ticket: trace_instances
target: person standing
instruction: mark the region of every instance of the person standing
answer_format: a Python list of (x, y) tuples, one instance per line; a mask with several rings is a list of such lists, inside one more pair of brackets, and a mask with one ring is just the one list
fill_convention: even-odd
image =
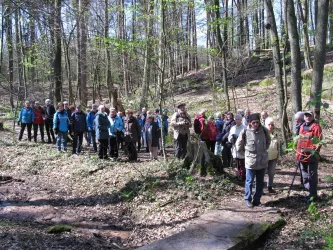
[(108, 115), (105, 112), (105, 108), (103, 104), (98, 107), (98, 111), (96, 115), (93, 124), (94, 129), (95, 127), (96, 137), (96, 138), (99, 142), (98, 154), (100, 159), (108, 159), (108, 154), (107, 156), (108, 150), (108, 145), (109, 131), (110, 123), (108, 119)]
[(178, 111), (173, 114), (171, 119), (170, 126), (173, 127), (174, 131), (174, 137), (176, 149), (175, 154), (178, 159), (184, 159), (187, 153), (187, 142), (189, 138), (190, 135), (191, 119), (189, 115), (185, 110), (185, 103), (181, 103), (177, 106), (178, 110)]
[(276, 166), (278, 161), (280, 160), (281, 144), (281, 142), (275, 129), (274, 121), (271, 117), (267, 117), (265, 121), (265, 125), (269, 132), (271, 138), (271, 142), (268, 151), (268, 159), (269, 157), (267, 172), (268, 176), (267, 187), (269, 193), (275, 193), (275, 190), (273, 190), (273, 184)]
[(19, 141), (23, 140), (22, 139), (25, 128), (27, 127), (28, 136), (28, 140), (31, 141), (31, 131), (33, 123), (35, 119), (34, 111), (33, 110), (30, 106), (30, 102), (29, 101), (25, 101), (25, 107), (22, 108), (19, 114), (18, 121), (18, 125), (21, 125), (21, 127), (19, 135)]
[(296, 122), (295, 129), (295, 134), (298, 135), (299, 135), (299, 132), (300, 128), (304, 122), (304, 112), (299, 111), (299, 113), (298, 111), (295, 115), (295, 124)]
[(86, 115), (82, 110), (82, 108), (80, 104), (78, 104), (75, 111), (71, 114), (72, 120), (72, 124), (71, 126), (73, 134), (73, 147), (72, 154), (77, 154), (81, 153), (83, 140), (83, 135), (86, 130), (87, 132)]
[(221, 154), (222, 146), (222, 134), (224, 123), (224, 121), (222, 117), (222, 113), (221, 112), (217, 112), (215, 115), (215, 124), (217, 129), (216, 144), (214, 153), (215, 155), (219, 155)]
[[(245, 191), (245, 195), (244, 197), (246, 206), (253, 209), (253, 206), (260, 206), (260, 200), (263, 194), (264, 180), (265, 172), (268, 166), (268, 153), (267, 151), (271, 142), (269, 131), (265, 127), (261, 125), (260, 120), (260, 114), (256, 113), (250, 115), (249, 120), (249, 124), (247, 128), (242, 130), (239, 135), (236, 142), (236, 150), (241, 153), (245, 151), (245, 166), (246, 170)], [(255, 191), (252, 197), (252, 188), (254, 181), (256, 179)]]
[(302, 174), (303, 182), (305, 189), (310, 193), (306, 198), (306, 202), (309, 203), (313, 200), (317, 199), (318, 172), (318, 166), (319, 156), (321, 145), (319, 144), (316, 145), (314, 141), (318, 141), (322, 139), (322, 130), (319, 124), (315, 122), (314, 116), (312, 111), (304, 111), (304, 122), (301, 126), (299, 132), (300, 137), (297, 144), (297, 149), (296, 153), (297, 159), (300, 163)]
[(143, 135), (142, 136), (143, 132), (142, 130), (143, 128), (143, 121), (142, 121), (140, 112), (137, 112), (136, 114), (136, 118), (138, 122), (139, 125), (140, 135), (139, 139), (137, 143), (137, 151), (140, 152), (141, 148), (141, 142)]
[[(47, 133), (48, 139), (47, 143), (52, 143), (50, 142), (56, 143), (56, 141), (53, 129), (53, 121), (54, 115), (56, 111), (54, 106), (52, 104), (50, 99), (46, 99), (45, 101), (45, 105), (46, 105), (44, 109), (45, 113), (45, 128)], [(51, 140), (52, 138), (52, 142)]]
[(44, 119), (45, 113), (43, 108), (41, 107), (39, 102), (37, 100), (35, 103), (34, 110), (33, 108), (34, 112), (35, 119), (33, 124), (34, 130), (34, 142), (37, 142), (38, 126), (40, 131), (41, 136), (41, 140), (44, 144)]
[(93, 124), (95, 117), (97, 113), (97, 104), (92, 104), (92, 108), (90, 112), (87, 115), (86, 120), (88, 132), (86, 133), (88, 133), (87, 137), (89, 142), (88, 143), (92, 142), (93, 146), (94, 152), (97, 152), (96, 134), (96, 133), (95, 129), (93, 125)]
[(236, 124), (232, 127), (231, 128), (229, 133), (228, 140), (232, 145), (232, 156), (235, 160), (238, 172), (237, 173), (238, 180), (245, 181), (245, 159), (244, 152), (237, 152), (235, 144), (239, 135), (242, 130), (246, 128), (247, 127), (242, 124), (242, 116), (238, 113), (235, 117), (235, 122)]
[(246, 108), (245, 113), (242, 119), (242, 124), (245, 126), (247, 126), (249, 122), (249, 117), (251, 114), (251, 112), (248, 108), (247, 110)]
[(58, 109), (54, 115), (53, 120), (53, 128), (57, 137), (57, 141), (56, 141), (58, 153), (62, 150), (65, 152), (67, 151), (67, 140), (69, 125), (69, 118), (65, 109), (63, 103), (58, 103)]
[(109, 134), (109, 147), (110, 157), (114, 160), (116, 160), (118, 157), (119, 156), (118, 151), (118, 138), (123, 129), (123, 120), (118, 116), (115, 108), (110, 108), (110, 114), (108, 117), (109, 123), (110, 121)]
[(163, 110), (162, 108), (162, 113), (161, 117), (162, 121), (162, 126), (163, 134), (162, 132), (163, 140), (163, 145), (162, 144), (162, 139), (161, 142), (161, 154), (163, 153), (162, 146), (166, 147), (165, 146), (166, 144), (166, 136), (168, 136), (169, 123), (168, 120), (169, 119), (168, 114), (168, 110), (169, 109), (165, 108)]
[(236, 123), (234, 119), (233, 113), (229, 112), (227, 114), (227, 120), (225, 121), (222, 133), (222, 145), (223, 147), (222, 152), (222, 156), (223, 166), (226, 167), (230, 167), (230, 166), (232, 162), (232, 154), (231, 150), (232, 144), (231, 145), (228, 141), (228, 138), (231, 127), (233, 127)]
[(265, 126), (265, 120), (266, 120), (268, 116), (268, 112), (267, 111), (263, 111), (261, 114), (261, 122), (262, 126)]
[(218, 133), (217, 130), (214, 120), (214, 118), (215, 117), (211, 116), (209, 117), (208, 118), (207, 126), (208, 134), (208, 140), (206, 142), (207, 147), (213, 154), (215, 151), (216, 137)]
[(128, 154), (129, 160), (130, 161), (137, 161), (137, 155), (136, 146), (135, 148), (136, 143), (139, 139), (140, 132), (139, 129), (139, 125), (136, 119), (133, 115), (133, 111), (130, 109), (125, 110), (126, 117), (124, 121), (125, 139), (124, 137), (125, 143), (125, 148)]
[(147, 115), (147, 117), (146, 119), (148, 124), (146, 130), (146, 137), (149, 150), (150, 154), (150, 159), (153, 160), (157, 160), (157, 154), (159, 142), (161, 135), (160, 129), (157, 122), (154, 121), (154, 116), (152, 115)]

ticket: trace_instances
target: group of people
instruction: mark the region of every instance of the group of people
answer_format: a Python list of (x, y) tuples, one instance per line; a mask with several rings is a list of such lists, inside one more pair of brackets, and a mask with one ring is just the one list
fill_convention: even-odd
[[(67, 143), (71, 138), (72, 144), (72, 153), (76, 155), (81, 153), (82, 149), (83, 137), (87, 142), (88, 147), (91, 143), (95, 152), (98, 152), (99, 158), (107, 160), (109, 156), (114, 160), (118, 159), (120, 147), (128, 154), (129, 160), (137, 161), (137, 152), (139, 152), (143, 146), (150, 155), (151, 160), (156, 160), (158, 155), (158, 150), (162, 151), (162, 141), (167, 136), (168, 130), (168, 110), (164, 108), (160, 116), (159, 109), (155, 109), (153, 114), (145, 108), (142, 109), (142, 113), (138, 112), (134, 114), (133, 110), (127, 109), (124, 116), (114, 108), (106, 109), (104, 105), (100, 105), (92, 104), (91, 109), (86, 114), (82, 109), (81, 105), (68, 105), (68, 102), (59, 103), (55, 109), (50, 99), (47, 99), (43, 108), (37, 100), (31, 108), (30, 102), (26, 101), (19, 114), (18, 123), (21, 127), (19, 135), (21, 141), (25, 130), (27, 127), (28, 141), (32, 140), (31, 129), (34, 128), (33, 139), (37, 143), (38, 129), (40, 130), (41, 142), (55, 143), (58, 151), (67, 151)], [(47, 141), (44, 140), (44, 126), (47, 133)]]
[[(69, 106), (67, 102), (58, 103), (56, 110), (48, 98), (43, 108), (37, 101), (32, 108), (29, 102), (26, 102), (19, 115), (18, 121), (21, 126), (19, 140), (21, 140), (25, 129), (28, 128), (28, 140), (32, 140), (31, 133), (32, 125), (34, 129), (33, 140), (37, 142), (38, 126), (41, 134), (41, 141), (44, 142), (44, 125), (46, 130), (49, 143), (56, 143), (57, 151), (67, 151), (67, 141), (69, 133), (72, 139), (73, 154), (79, 154), (82, 149), (82, 142), (84, 136), (89, 146), (92, 142), (94, 152), (98, 152), (99, 158), (104, 159), (110, 158), (117, 159), (119, 148), (123, 148), (130, 161), (136, 161), (142, 146), (149, 153), (152, 160), (156, 159), (163, 149), (163, 141), (168, 134), (168, 109), (163, 109), (161, 115), (158, 108), (154, 110), (154, 114), (144, 108), (139, 112), (134, 113), (132, 109), (127, 109), (124, 116), (114, 108), (107, 109), (102, 105), (93, 104), (90, 111), (86, 114), (82, 111), (81, 105)], [(239, 179), (245, 182), (245, 202), (248, 207), (258, 206), (264, 189), (264, 177), (267, 172), (267, 189), (268, 193), (274, 193), (273, 184), (276, 165), (281, 156), (281, 143), (272, 118), (268, 117), (267, 111), (252, 114), (250, 110), (237, 110), (236, 116), (231, 112), (219, 112), (212, 116), (206, 117), (207, 110), (203, 109), (195, 117), (193, 123), (194, 131), (212, 153), (222, 157), (223, 167), (230, 167), (234, 161), (238, 170), (237, 174)], [(318, 154), (321, 147), (313, 143), (312, 138), (316, 136), (319, 140), (322, 138), (320, 125), (315, 122), (313, 113), (309, 111), (295, 113), (296, 128), (295, 133), (300, 135), (297, 148), (297, 160), (302, 172), (302, 178), (305, 188), (310, 191), (308, 199), (317, 197), (318, 167)], [(173, 134), (175, 145), (175, 156), (180, 159), (184, 159), (187, 154), (187, 143), (190, 137), (190, 129), (192, 125), (192, 120), (186, 109), (186, 103), (181, 103), (177, 105), (178, 110), (173, 114), (170, 120), (170, 125), (173, 129)], [(256, 180), (254, 196), (252, 194), (253, 180)]]

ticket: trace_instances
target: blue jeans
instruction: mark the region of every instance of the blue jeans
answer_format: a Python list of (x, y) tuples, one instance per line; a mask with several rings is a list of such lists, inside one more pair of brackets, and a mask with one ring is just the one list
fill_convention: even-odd
[(57, 147), (57, 150), (60, 151), (61, 149), (61, 148), (65, 151), (67, 151), (67, 140), (68, 132), (65, 132), (59, 131), (57, 137), (56, 143)]
[(91, 130), (91, 131), (86, 132), (86, 138), (85, 138), (87, 142), (88, 145), (92, 144), (91, 143), (92, 141), (93, 147), (95, 152), (97, 152), (96, 134), (96, 131), (95, 130)]
[(222, 142), (220, 141), (216, 141), (214, 155), (220, 156), (221, 154), (222, 148), (223, 150)]
[[(254, 203), (259, 203), (263, 192), (264, 183), (264, 179), (266, 168), (265, 168), (258, 170), (246, 169), (246, 173), (245, 190), (245, 194), (244, 199), (250, 201), (251, 203), (252, 199)], [(253, 200), (252, 197), (252, 188), (255, 177), (256, 178), (255, 193), (254, 191)]]

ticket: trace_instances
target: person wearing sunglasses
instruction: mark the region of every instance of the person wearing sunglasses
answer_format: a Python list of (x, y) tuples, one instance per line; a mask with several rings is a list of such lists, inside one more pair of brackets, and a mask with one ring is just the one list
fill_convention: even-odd
[[(250, 115), (249, 120), (249, 124), (246, 129), (242, 130), (239, 135), (236, 142), (236, 150), (241, 153), (241, 152), (245, 152), (245, 166), (246, 170), (245, 191), (245, 195), (244, 197), (246, 206), (253, 209), (253, 206), (260, 206), (261, 204), (260, 200), (263, 193), (264, 181), (265, 172), (268, 166), (268, 160), (269, 160), (267, 151), (271, 142), (271, 138), (269, 132), (265, 127), (261, 125), (260, 118), (260, 114), (256, 113)], [(255, 191), (252, 197), (252, 188), (255, 178), (256, 180)]]

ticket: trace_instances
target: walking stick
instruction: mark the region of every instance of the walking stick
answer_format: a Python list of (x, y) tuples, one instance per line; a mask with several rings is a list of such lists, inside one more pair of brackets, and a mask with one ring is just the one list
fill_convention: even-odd
[(287, 198), (289, 198), (291, 190), (293, 186), (296, 176), (298, 173), (298, 168), (300, 167), (299, 162), (297, 162), (296, 169), (294, 173), (294, 175), (290, 186), (288, 191)]

